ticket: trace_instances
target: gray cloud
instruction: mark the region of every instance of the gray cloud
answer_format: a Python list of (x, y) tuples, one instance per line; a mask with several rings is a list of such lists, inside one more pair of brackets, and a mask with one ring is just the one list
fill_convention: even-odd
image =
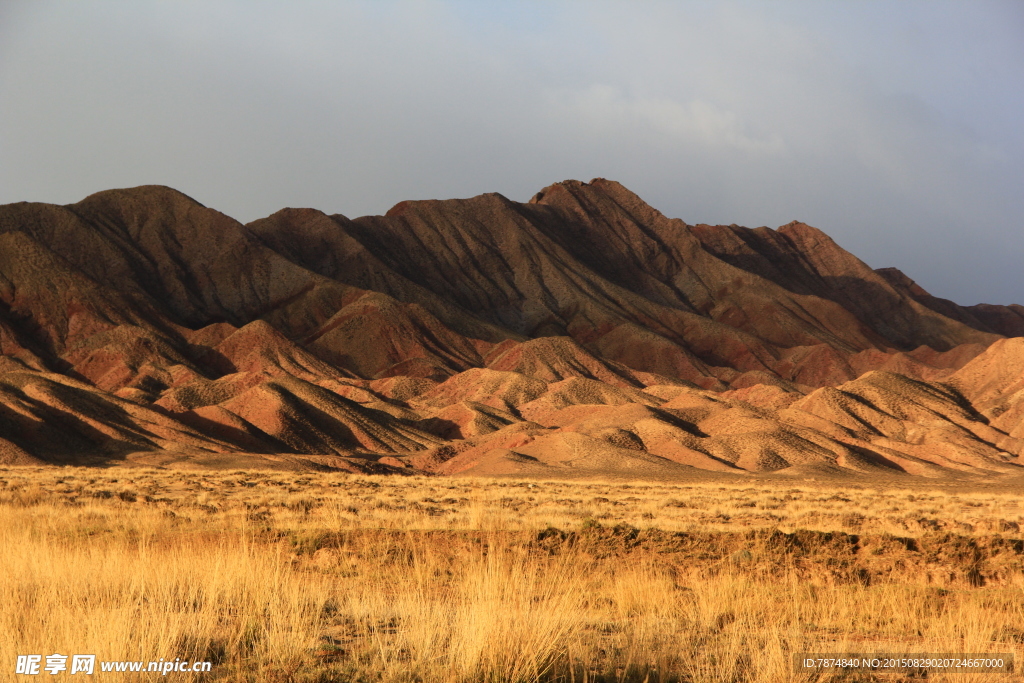
[(1024, 303), (1024, 138), (1019, 123), (1024, 105), (1024, 16), (1016, 3), (459, 3), (24, 3), (0, 5), (0, 201), (72, 202), (101, 189), (156, 183), (173, 186), (241, 220), (252, 220), (286, 206), (311, 206), (348, 215), (380, 213), (402, 199), (467, 196), (494, 190), (521, 201), (557, 179), (617, 178), (665, 213), (689, 221), (775, 226), (796, 218), (817, 225), (874, 267), (897, 265), (935, 294), (964, 302)]

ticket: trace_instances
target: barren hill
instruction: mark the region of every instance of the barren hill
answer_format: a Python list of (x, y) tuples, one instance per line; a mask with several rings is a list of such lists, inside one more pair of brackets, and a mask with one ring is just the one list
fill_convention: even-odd
[(962, 306), (932, 296), (896, 268), (873, 270), (817, 229), (796, 221), (777, 229), (692, 225), (664, 216), (616, 181), (556, 182), (523, 205), (495, 193), (459, 200), (401, 202), (384, 215), (350, 219), (309, 209), (285, 209), (246, 226), (169, 188), (152, 186), (102, 192), (68, 206), (20, 203), (0, 207), (0, 463), (287, 463), (292, 466), (392, 472), (673, 475), (689, 470), (882, 472), (929, 476), (1017, 472), (1024, 449), (1024, 306)]

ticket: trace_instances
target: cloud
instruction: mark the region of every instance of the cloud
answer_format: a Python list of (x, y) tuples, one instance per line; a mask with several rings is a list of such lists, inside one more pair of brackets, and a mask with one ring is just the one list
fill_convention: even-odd
[(711, 148), (728, 148), (754, 154), (774, 154), (783, 151), (784, 145), (779, 135), (756, 136), (750, 132), (750, 125), (742, 120), (736, 112), (726, 110), (700, 99), (681, 102), (666, 98), (654, 98), (626, 97), (615, 85), (595, 84), (583, 90), (553, 90), (548, 93), (551, 115), (565, 125), (587, 125), (596, 136), (626, 129), (637, 129), (654, 134), (654, 144), (668, 142), (684, 146), (699, 145)]

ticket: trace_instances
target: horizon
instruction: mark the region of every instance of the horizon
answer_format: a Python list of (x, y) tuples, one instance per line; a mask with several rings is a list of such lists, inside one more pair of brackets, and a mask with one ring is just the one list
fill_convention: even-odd
[(244, 223), (291, 205), (349, 216), (378, 215), (401, 201), (469, 197), (493, 191), (521, 203), (554, 181), (600, 177), (617, 180), (665, 215), (692, 224), (783, 225), (794, 219), (815, 226), (874, 268), (897, 267), (934, 295), (965, 305), (1024, 303), (1024, 197), (1024, 137), (1018, 123), (1024, 97), (1016, 86), (1024, 76), (1024, 11), (1017, 3), (870, 3), (822, 5), (794, 2), (623, 6), (609, 3), (522, 3), (513, 8), (461, 2), (272, 6), (225, 2), (201, 5), (11, 2), (0, 9), (0, 112), (0, 204), (27, 200), (66, 205), (107, 189), (162, 183)]

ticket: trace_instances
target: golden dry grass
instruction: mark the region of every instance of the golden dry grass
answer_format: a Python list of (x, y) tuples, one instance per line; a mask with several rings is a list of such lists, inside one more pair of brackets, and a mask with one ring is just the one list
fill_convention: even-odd
[[(0, 660), (10, 672), (17, 654), (94, 653), (102, 660), (201, 659), (215, 661), (213, 672), (196, 680), (255, 681), (811, 681), (791, 671), (794, 652), (1022, 652), (1024, 637), (1024, 544), (1018, 541), (1021, 512), (1012, 494), (949, 489), (881, 490), (775, 481), (677, 484), (513, 481), (268, 472), (174, 472), (138, 469), (0, 468), (0, 540), (4, 547), (0, 585)], [(941, 675), (930, 680), (975, 680), (967, 676)]]

